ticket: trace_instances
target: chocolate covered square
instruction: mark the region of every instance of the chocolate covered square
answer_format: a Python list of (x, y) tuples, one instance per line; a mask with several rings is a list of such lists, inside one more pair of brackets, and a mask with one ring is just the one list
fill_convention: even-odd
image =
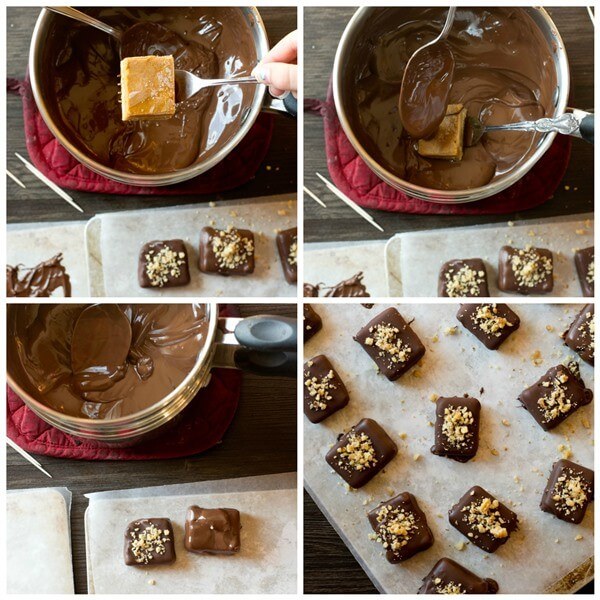
[(303, 321), (304, 343), (308, 342), (322, 327), (322, 320), (310, 304), (304, 304), (303, 311)]
[(387, 561), (394, 564), (407, 560), (416, 554), (430, 548), (434, 541), (433, 535), (428, 525), (426, 516), (419, 506), (415, 497), (410, 493), (404, 492), (379, 505), (368, 513), (368, 519), (376, 536), (375, 540), (385, 548)]
[(584, 361), (593, 366), (595, 354), (595, 333), (594, 304), (586, 304), (578, 314), (563, 336), (566, 345), (579, 355)]
[(541, 509), (545, 512), (551, 513), (561, 520), (576, 524), (581, 523), (585, 515), (588, 505), (594, 499), (594, 474), (592, 470), (565, 459), (561, 459), (554, 464), (540, 504)]
[(474, 486), (464, 494), (462, 498), (449, 510), (449, 520), (451, 524), (474, 544), (486, 552), (493, 553), (501, 546), (507, 542), (512, 532), (518, 528), (518, 519), (516, 514), (480, 486)]
[(276, 238), (279, 256), (286, 281), (291, 284), (297, 282), (297, 252), (298, 248), (297, 239), (297, 228), (296, 227), (278, 232)]
[(460, 462), (466, 462), (475, 456), (478, 448), (481, 404), (477, 399), (469, 397), (439, 397), (436, 404), (435, 442), (430, 451), (436, 455), (448, 457)]
[(152, 241), (144, 244), (140, 252), (138, 266), (138, 277), (139, 285), (144, 288), (157, 288), (182, 286), (188, 284), (190, 280), (187, 249), (183, 240), (179, 239)]
[(237, 229), (231, 226), (226, 229), (216, 229), (212, 227), (205, 227), (201, 230), (199, 246), (199, 270), (205, 273), (217, 273), (221, 275), (248, 275), (254, 272), (255, 264), (254, 253), (255, 249), (253, 232), (245, 229)]
[(489, 303), (487, 304), (462, 304), (457, 313), (457, 318), (461, 324), (490, 350), (496, 350), (520, 325), (520, 320), (517, 314), (504, 304)]
[(240, 551), (240, 514), (238, 510), (226, 508), (211, 509), (203, 508), (194, 505), (188, 508), (186, 517), (184, 545), (188, 551), (199, 554), (212, 554), (231, 555)]
[(438, 297), (485, 297), (489, 296), (486, 268), (482, 260), (478, 258), (473, 259), (452, 260), (443, 264), (440, 270), (438, 285)]
[(146, 567), (156, 565), (169, 564), (175, 561), (176, 556), (174, 542), (173, 528), (170, 520), (166, 518), (146, 518), (130, 522), (125, 531), (124, 561), (127, 566), (142, 566)]
[(326, 461), (351, 487), (357, 489), (364, 486), (392, 460), (397, 455), (397, 446), (378, 423), (371, 419), (365, 418), (347, 432), (339, 437), (338, 442), (326, 453)]
[(579, 408), (590, 403), (593, 397), (592, 391), (586, 388), (578, 372), (577, 365), (573, 364), (570, 368), (560, 365), (551, 368), (534, 384), (522, 392), (518, 399), (524, 407), (533, 417), (543, 429), (547, 431), (553, 429)]
[(436, 563), (432, 569), (424, 579), (418, 594), (497, 594), (499, 587), (495, 580), (487, 578), (482, 578), (464, 567), (458, 563), (448, 558), (442, 558)]
[(575, 264), (583, 295), (586, 297), (594, 297), (595, 267), (594, 246), (581, 249), (576, 251), (574, 258)]
[(425, 352), (425, 347), (410, 326), (395, 308), (388, 308), (375, 317), (354, 335), (354, 340), (358, 342), (370, 357), (382, 373), (391, 381), (398, 379), (421, 359)]
[(318, 355), (307, 361), (304, 365), (303, 377), (304, 385), (304, 413), (312, 423), (319, 423), (348, 404), (349, 398), (347, 390), (343, 382), (327, 357), (323, 355)]
[(524, 295), (532, 295), (547, 294), (553, 290), (553, 256), (551, 250), (528, 246), (523, 249), (507, 246), (503, 246), (500, 251), (498, 273), (498, 286), (501, 291), (518, 293)]

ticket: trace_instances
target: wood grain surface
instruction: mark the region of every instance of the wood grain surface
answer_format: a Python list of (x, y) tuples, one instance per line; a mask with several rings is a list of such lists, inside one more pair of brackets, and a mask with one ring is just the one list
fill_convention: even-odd
[[(172, 206), (189, 203), (254, 197), (297, 192), (297, 120), (277, 115), (273, 138), (266, 158), (253, 179), (234, 190), (211, 196), (177, 196), (173, 197), (101, 195), (82, 192), (69, 192), (85, 212), (84, 218), (89, 219), (96, 213)], [(74, 220), (82, 219), (82, 215), (68, 205), (25, 169), (15, 156), (15, 151), (27, 157), (24, 135), (21, 98), (9, 93), (7, 100), (7, 168), (26, 184), (26, 191), (7, 179), (7, 223)], [(39, 8), (8, 7), (7, 12), (7, 77), (23, 78), (25, 74), (32, 31), (39, 12)], [(297, 12), (295, 8), (265, 8), (260, 9), (272, 45), (297, 27)]]
[[(304, 120), (304, 184), (327, 203), (326, 210), (306, 196), (304, 203), (304, 238), (306, 242), (344, 241), (386, 239), (399, 232), (519, 220), (581, 213), (593, 211), (593, 147), (580, 140), (574, 140), (572, 154), (567, 173), (552, 199), (540, 207), (526, 211), (503, 215), (459, 216), (436, 216), (410, 215), (380, 211), (369, 211), (386, 232), (380, 233), (328, 192), (316, 176), (315, 171), (328, 176), (324, 146), (323, 125), (320, 117), (306, 113)], [(355, 8), (305, 8), (304, 13), (304, 89), (306, 98), (325, 98), (339, 39)], [(570, 105), (583, 109), (593, 109), (594, 103), (593, 74), (594, 30), (585, 7), (548, 9), (558, 28), (566, 46), (571, 70), (572, 85)]]
[[(82, 461), (36, 456), (53, 477), (49, 479), (11, 449), (7, 447), (7, 488), (14, 489), (56, 486), (69, 488), (73, 494), (71, 518), (73, 559), (76, 593), (85, 593), (87, 589), (85, 563), (84, 514), (88, 501), (83, 495), (90, 492), (182, 483), (297, 471), (296, 404), (296, 383), (295, 379), (265, 378), (246, 373), (243, 378), (242, 392), (237, 413), (221, 443), (202, 454), (179, 459), (142, 461)], [(296, 305), (248, 305), (239, 306), (243, 316), (266, 313), (296, 317)]]

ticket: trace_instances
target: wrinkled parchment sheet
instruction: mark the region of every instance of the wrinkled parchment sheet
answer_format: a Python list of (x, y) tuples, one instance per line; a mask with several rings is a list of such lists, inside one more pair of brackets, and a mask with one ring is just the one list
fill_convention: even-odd
[[(144, 297), (149, 298), (203, 296), (245, 297), (296, 296), (296, 287), (285, 282), (276, 244), (276, 232), (296, 226), (297, 217), (295, 196), (278, 196), (271, 198), (259, 198), (237, 204), (211, 207), (208, 204), (102, 214), (91, 220), (86, 231), (89, 265), (95, 293), (115, 297)], [(225, 276), (201, 273), (198, 268), (198, 246), (201, 228), (208, 226), (223, 229), (230, 225), (254, 231), (255, 237), (255, 250), (256, 266), (253, 274), (245, 276)], [(137, 276), (139, 253), (144, 243), (154, 240), (177, 239), (183, 239), (187, 247), (191, 280), (187, 286), (151, 289), (139, 287)]]
[(573, 257), (575, 250), (594, 245), (593, 215), (587, 214), (575, 219), (566, 220), (562, 217), (537, 221), (521, 221), (509, 227), (508, 223), (398, 234), (389, 240), (385, 252), (388, 280), (388, 296), (393, 297), (436, 297), (439, 271), (444, 262), (455, 259), (481, 258), (486, 265), (490, 295), (494, 297), (516, 295), (500, 291), (497, 286), (498, 255), (501, 247), (507, 245), (523, 248), (528, 245), (550, 249), (554, 254), (554, 289), (550, 296), (567, 297), (582, 296)]
[[(21, 264), (27, 267), (33, 267), (45, 261), (62, 252), (63, 256), (62, 262), (70, 278), (73, 297), (84, 297), (89, 295), (88, 273), (85, 260), (83, 259), (85, 246), (84, 240), (85, 222), (50, 224), (44, 223), (21, 225), (8, 225), (6, 249), (7, 255), (7, 264), (14, 266)], [(53, 293), (53, 297), (64, 297), (63, 289), (60, 288)]]
[[(577, 305), (512, 305), (521, 320), (521, 327), (496, 351), (488, 350), (456, 321), (457, 304), (425, 305), (396, 305), (427, 348), (422, 361), (395, 383), (376, 373), (374, 363), (351, 336), (388, 305), (377, 305), (369, 310), (357, 304), (313, 305), (323, 320), (323, 329), (305, 345), (305, 360), (322, 352), (328, 356), (349, 389), (350, 404), (318, 425), (304, 419), (305, 486), (380, 591), (390, 593), (416, 593), (423, 579), (440, 557), (450, 557), (481, 576), (497, 579), (501, 593), (541, 593), (593, 555), (593, 503), (581, 525), (568, 524), (538, 509), (552, 464), (561, 457), (560, 444), (572, 451), (572, 461), (593, 468), (593, 404), (581, 408), (552, 432), (544, 432), (517, 400), (518, 395), (553, 366), (573, 355), (559, 337), (579, 311)], [(352, 492), (325, 462), (324, 456), (339, 434), (366, 417), (374, 418), (398, 444), (399, 454), (367, 486)], [(371, 528), (365, 514), (384, 500), (405, 491), (413, 493), (426, 514), (435, 539), (433, 547), (396, 566), (388, 563), (380, 545), (368, 538)], [(472, 485), (480, 485), (518, 514), (519, 530), (495, 553), (490, 555), (470, 543), (461, 552), (455, 545), (468, 540), (449, 524), (447, 512)], [(474, 459), (464, 464), (431, 454), (434, 437), (435, 406), (431, 394), (442, 396), (472, 395), (482, 403), (479, 451)], [(593, 368), (579, 360), (585, 385), (593, 389)], [(533, 354), (543, 362), (535, 366), (532, 359)]]
[[(85, 518), (89, 592), (99, 594), (232, 593), (295, 593), (297, 573), (296, 473), (187, 484), (92, 494)], [(241, 513), (241, 551), (232, 556), (206, 556), (189, 553), (183, 546), (184, 527), (187, 507), (194, 504), (212, 508), (237, 508)], [(177, 560), (172, 565), (131, 567), (125, 565), (123, 559), (124, 531), (129, 522), (144, 517), (168, 517), (173, 522)]]
[(70, 526), (70, 513), (71, 493), (65, 488), (40, 488), (34, 489), (8, 491), (6, 496), (7, 512), (7, 593), (12, 594), (74, 594), (74, 587), (71, 551)]
[(366, 243), (350, 243), (342, 246), (338, 243), (328, 243), (304, 244), (304, 282), (313, 284), (322, 283), (326, 286), (333, 286), (342, 281), (350, 278), (360, 271), (364, 273), (363, 283), (371, 297), (387, 297), (387, 290), (384, 260), (384, 243), (380, 242)]

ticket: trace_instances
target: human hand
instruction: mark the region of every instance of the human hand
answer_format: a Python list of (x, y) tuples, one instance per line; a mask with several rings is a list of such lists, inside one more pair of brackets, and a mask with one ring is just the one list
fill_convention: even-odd
[(287, 92), (292, 92), (295, 97), (297, 93), (297, 31), (293, 31), (287, 35), (270, 50), (254, 69), (252, 72), (259, 82), (269, 85), (269, 92), (276, 97), (281, 97)]

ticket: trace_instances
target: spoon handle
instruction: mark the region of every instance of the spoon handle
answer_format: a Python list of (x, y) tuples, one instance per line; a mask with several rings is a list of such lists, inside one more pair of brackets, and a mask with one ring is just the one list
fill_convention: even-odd
[(567, 113), (554, 118), (544, 118), (534, 121), (528, 121), (499, 125), (485, 127), (485, 132), (502, 130), (507, 131), (532, 131), (544, 133), (555, 132), (567, 135), (575, 135), (579, 137), (580, 122), (573, 114)]
[(241, 77), (228, 78), (216, 79), (202, 79), (202, 86), (205, 87), (223, 85), (232, 84), (230, 85), (249, 83), (257, 84), (260, 83), (254, 76), (243, 76)]
[(438, 37), (438, 41), (439, 40), (445, 39), (448, 35), (452, 27), (454, 20), (456, 11), (456, 7), (449, 7), (445, 23), (441, 32)]
[(52, 11), (56, 13), (76, 20), (101, 30), (119, 40), (121, 37), (121, 32), (106, 24), (78, 10), (71, 7), (66, 7), (46, 6), (45, 9)]

